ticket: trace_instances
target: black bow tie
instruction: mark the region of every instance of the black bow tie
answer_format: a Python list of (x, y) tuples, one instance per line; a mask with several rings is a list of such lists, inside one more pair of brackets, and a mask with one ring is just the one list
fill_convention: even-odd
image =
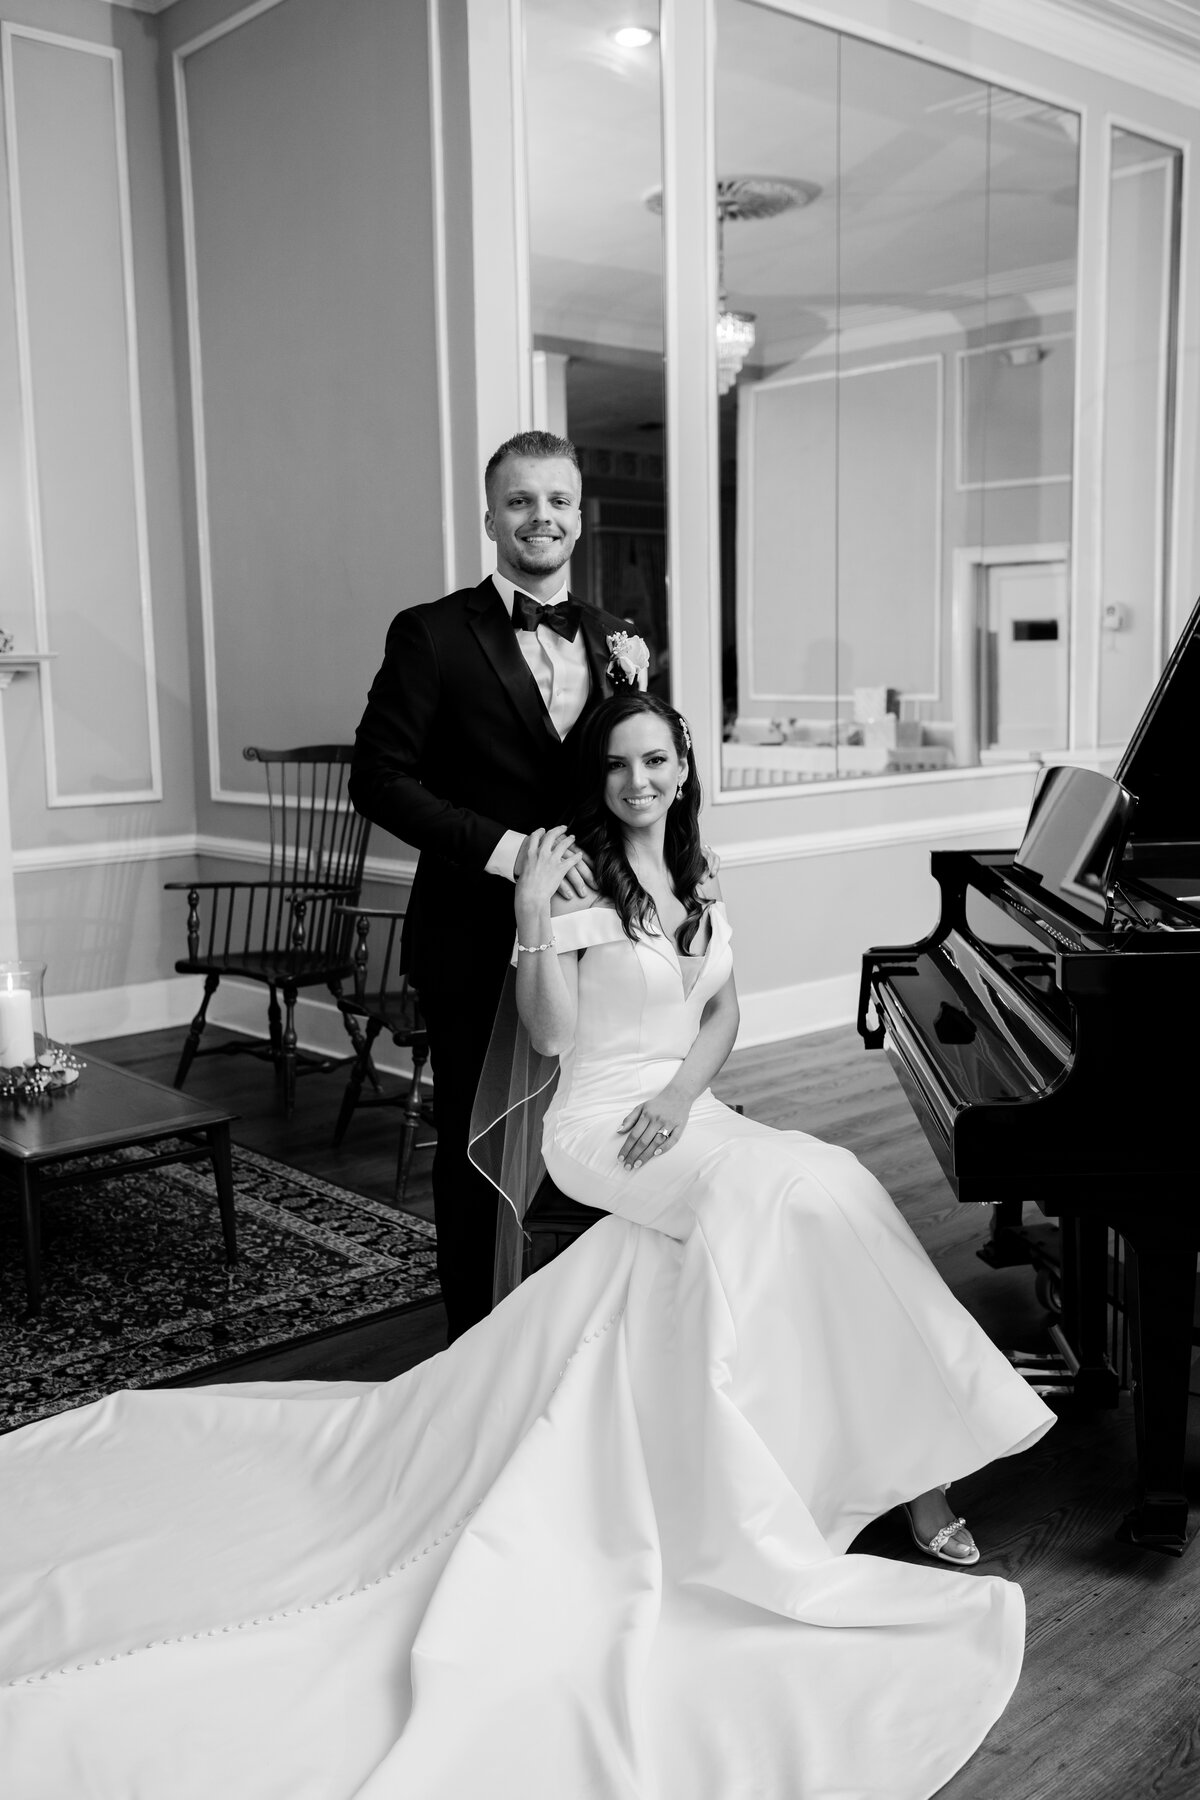
[(539, 603), (527, 594), (516, 589), (513, 599), (512, 622), (515, 630), (536, 631), (539, 626), (545, 626), (569, 642), (575, 639), (579, 624), (579, 607), (577, 602), (565, 600), (549, 605)]

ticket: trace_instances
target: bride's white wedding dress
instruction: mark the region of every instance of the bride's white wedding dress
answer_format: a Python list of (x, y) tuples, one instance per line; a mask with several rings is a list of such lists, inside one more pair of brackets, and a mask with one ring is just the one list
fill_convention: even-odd
[(718, 907), (703, 957), (681, 961), (666, 939), (627, 941), (607, 907), (558, 921), (559, 943), (591, 946), (580, 960), (579, 1031), (547, 1124), (546, 1163), (562, 1188), (614, 1212), (443, 1354), (388, 1384), (260, 1384), (121, 1394), (0, 1439), (0, 1787), (9, 1800), (858, 1800), (924, 1800), (970, 1755), (1005, 1704), (1021, 1666), (1023, 1596), (1005, 1580), (844, 1552), (862, 1525), (890, 1506), (1032, 1443), (1052, 1419), (948, 1292), (877, 1182), (844, 1150), (752, 1124), (703, 1095), (676, 1146), (632, 1175), (618, 1169), (616, 1120), (670, 1077), (730, 965), (728, 925)]

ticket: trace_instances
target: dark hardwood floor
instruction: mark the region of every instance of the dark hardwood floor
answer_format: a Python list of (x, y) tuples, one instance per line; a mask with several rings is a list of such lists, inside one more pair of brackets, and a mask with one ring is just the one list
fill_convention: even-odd
[[(1024, 1673), (1009, 1709), (970, 1764), (942, 1790), (941, 1800), (1195, 1800), (1200, 1791), (1200, 1543), (1178, 1560), (1118, 1545), (1113, 1535), (1128, 1502), (1134, 1467), (1133, 1421), (1128, 1395), (1114, 1413), (1091, 1413), (1066, 1403), (1054, 1430), (1030, 1452), (994, 1465), (955, 1487), (954, 1497), (983, 1547), (982, 1571), (1018, 1579), (1027, 1597), (1028, 1635)], [(993, 1271), (976, 1258), (989, 1215), (954, 1201), (883, 1055), (866, 1053), (848, 1028), (736, 1053), (716, 1085), (721, 1097), (773, 1125), (801, 1129), (848, 1145), (885, 1183), (953, 1290), (1004, 1348), (1043, 1348), (1046, 1328), (1028, 1269)], [(281, 1119), (270, 1067), (242, 1056), (197, 1062), (188, 1089), (238, 1110), (234, 1140), (384, 1201), (391, 1201), (397, 1119), (386, 1110), (358, 1115), (340, 1152), (329, 1144), (343, 1081), (341, 1072), (304, 1075), (293, 1121)], [(241, 1365), (236, 1379), (388, 1378), (440, 1349), (445, 1332), (437, 1305)], [(98, 1043), (83, 1049), (166, 1082), (172, 1078), (182, 1034), (170, 1031)], [(916, 1555), (895, 1517), (876, 1522), (857, 1547), (885, 1555)], [(431, 1214), (427, 1152), (418, 1155), (408, 1204), (426, 1217)], [(1192, 1402), (1192, 1496), (1200, 1501), (1200, 1401)]]

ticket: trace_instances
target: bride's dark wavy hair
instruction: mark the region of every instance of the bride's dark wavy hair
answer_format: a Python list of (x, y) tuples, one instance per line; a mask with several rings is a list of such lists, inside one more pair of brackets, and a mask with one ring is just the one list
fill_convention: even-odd
[(688, 915), (675, 933), (680, 953), (687, 953), (710, 901), (700, 897), (699, 888), (709, 873), (709, 863), (699, 835), (701, 787), (680, 714), (654, 694), (627, 690), (605, 699), (585, 721), (581, 731), (578, 798), (568, 821), (577, 843), (589, 858), (600, 893), (615, 906), (627, 937), (656, 928), (654, 903), (637, 879), (627, 859), (621, 827), (605, 802), (608, 748), (613, 731), (626, 720), (644, 713), (667, 724), (677, 755), (686, 762), (688, 771), (682, 796), (671, 805), (666, 820), (664, 848), (666, 867), (677, 897), (682, 901)]

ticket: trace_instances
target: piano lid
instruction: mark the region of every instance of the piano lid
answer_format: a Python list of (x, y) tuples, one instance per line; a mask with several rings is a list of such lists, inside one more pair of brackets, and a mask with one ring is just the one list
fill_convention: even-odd
[(1200, 842), (1200, 601), (1183, 630), (1115, 775), (1116, 780), (1138, 799), (1137, 814), (1129, 838), (1132, 843)]

